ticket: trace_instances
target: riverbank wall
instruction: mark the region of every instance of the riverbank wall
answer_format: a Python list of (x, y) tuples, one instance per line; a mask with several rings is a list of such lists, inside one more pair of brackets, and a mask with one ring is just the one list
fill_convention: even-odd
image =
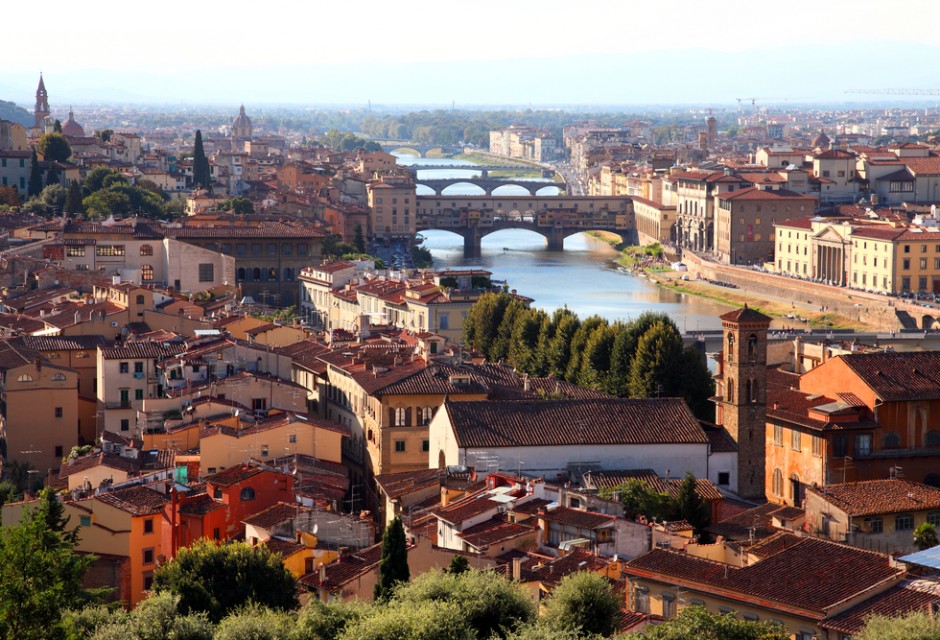
[(683, 256), (683, 261), (687, 266), (691, 277), (727, 282), (739, 286), (739, 293), (753, 294), (757, 298), (768, 295), (772, 299), (790, 298), (795, 306), (802, 308), (807, 305), (817, 308), (824, 308), (849, 320), (867, 324), (880, 331), (899, 331), (905, 328), (898, 319), (897, 310), (901, 309), (919, 321), (926, 309), (878, 295), (844, 288), (809, 282), (754, 270), (711, 262), (687, 252)]

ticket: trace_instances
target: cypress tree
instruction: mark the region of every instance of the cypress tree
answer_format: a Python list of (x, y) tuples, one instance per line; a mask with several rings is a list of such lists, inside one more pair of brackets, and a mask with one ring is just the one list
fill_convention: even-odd
[(60, 120), (58, 119), (54, 120), (53, 132), (58, 133), (62, 133), (62, 125)]
[(69, 214), (76, 214), (84, 212), (84, 208), (82, 203), (83, 195), (81, 184), (77, 181), (73, 180), (70, 181), (65, 202), (64, 213)]
[(38, 197), (43, 188), (43, 181), (42, 172), (39, 166), (37, 154), (35, 149), (33, 149), (30, 164), (30, 172), (28, 186), (28, 197)]
[(396, 517), (384, 532), (382, 553), (378, 571), (378, 580), (374, 588), (373, 596), (375, 601), (380, 602), (386, 601), (393, 595), (395, 587), (400, 583), (407, 582), (411, 576), (408, 565), (407, 548), (403, 524), (400, 517)]
[(700, 534), (710, 523), (710, 511), (708, 505), (696, 490), (696, 477), (689, 471), (681, 483), (677, 494), (675, 507), (678, 517), (687, 521), (693, 526), (695, 533)]
[(197, 185), (204, 188), (209, 189), (211, 183), (209, 163), (205, 153), (204, 148), (201, 131), (197, 129), (195, 135), (193, 162), (193, 180), (194, 186)]
[(354, 236), (353, 243), (358, 253), (365, 253), (366, 249), (362, 225), (360, 224), (356, 224), (354, 230)]

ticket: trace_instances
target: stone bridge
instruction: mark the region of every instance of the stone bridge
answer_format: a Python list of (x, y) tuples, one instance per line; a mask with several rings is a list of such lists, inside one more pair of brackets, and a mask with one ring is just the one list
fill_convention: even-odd
[(376, 141), (381, 145), (383, 150), (389, 153), (397, 151), (413, 151), (419, 157), (426, 157), (428, 152), (433, 151), (440, 151), (441, 154), (454, 154), (462, 152), (462, 148), (457, 146), (434, 144), (420, 144), (408, 141), (387, 141)]
[(563, 182), (551, 182), (542, 180), (507, 178), (474, 178), (452, 178), (430, 179), (420, 178), (416, 180), (416, 184), (425, 186), (433, 190), (435, 195), (440, 195), (447, 187), (459, 184), (470, 184), (479, 187), (484, 190), (486, 196), (492, 196), (495, 189), (504, 186), (517, 186), (526, 190), (530, 195), (534, 196), (542, 189), (546, 187), (556, 187), (564, 192), (568, 186)]

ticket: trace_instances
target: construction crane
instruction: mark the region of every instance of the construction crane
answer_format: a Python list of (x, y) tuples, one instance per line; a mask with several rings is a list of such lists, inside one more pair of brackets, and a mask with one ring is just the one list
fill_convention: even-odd
[(909, 95), (932, 96), (940, 96), (940, 89), (916, 89), (894, 88), (889, 88), (885, 89), (858, 89), (845, 91), (846, 94), (867, 94), (890, 95)]

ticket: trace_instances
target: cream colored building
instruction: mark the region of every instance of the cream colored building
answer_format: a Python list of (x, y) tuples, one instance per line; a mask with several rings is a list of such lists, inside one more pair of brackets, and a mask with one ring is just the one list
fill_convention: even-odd
[(666, 206), (644, 198), (633, 196), (632, 198), (639, 243), (643, 245), (658, 243), (667, 244), (674, 241), (676, 217), (676, 207)]
[(390, 240), (394, 238), (411, 240), (415, 236), (416, 224), (416, 194), (414, 180), (409, 176), (383, 176), (367, 186), (367, 195), (370, 212), (370, 222), (369, 235), (373, 238), (381, 238)]
[(163, 393), (157, 363), (180, 352), (181, 347), (172, 347), (157, 343), (138, 342), (112, 347), (100, 347), (97, 351), (97, 365), (98, 433), (108, 431), (127, 437), (135, 436), (142, 427), (138, 425), (137, 414), (142, 409), (144, 400), (161, 397)]

